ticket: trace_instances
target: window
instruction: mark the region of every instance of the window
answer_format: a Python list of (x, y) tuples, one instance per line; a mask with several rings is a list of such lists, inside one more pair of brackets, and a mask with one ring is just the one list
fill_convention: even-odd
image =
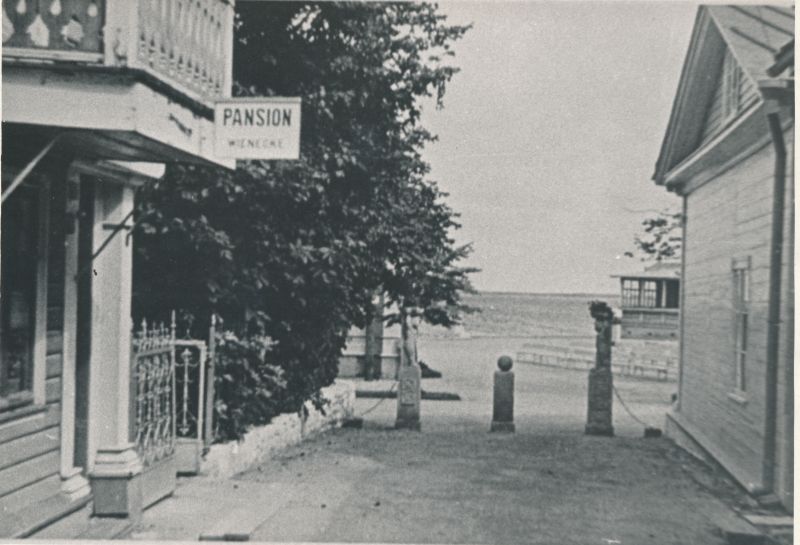
[(634, 307), (657, 308), (660, 295), (659, 287), (657, 282), (652, 280), (636, 279), (623, 279), (622, 284), (622, 303), (623, 307)]
[(748, 321), (750, 294), (750, 267), (749, 258), (734, 260), (732, 273), (733, 279), (734, 340), (735, 382), (735, 389), (739, 392), (745, 392), (747, 388), (746, 375), (748, 340)]
[(680, 298), (680, 282), (677, 280), (667, 280), (665, 283), (666, 296), (665, 294), (665, 308), (675, 309), (679, 308)]
[(739, 112), (740, 104), (740, 88), (743, 75), (741, 69), (729, 49), (726, 49), (723, 62), (722, 77), (722, 116), (724, 121), (733, 117)]
[(622, 284), (622, 305), (626, 307), (634, 307), (638, 306), (639, 288), (639, 283), (637, 280), (627, 279), (623, 279)]
[(641, 298), (639, 306), (650, 308), (655, 308), (657, 301), (657, 282), (650, 280), (641, 281)]
[(11, 408), (30, 402), (33, 398), (34, 345), (36, 332), (37, 278), (39, 273), (40, 213), (36, 189), (20, 185), (2, 206), (2, 222), (0, 226), (2, 255), (0, 265), (0, 410)]

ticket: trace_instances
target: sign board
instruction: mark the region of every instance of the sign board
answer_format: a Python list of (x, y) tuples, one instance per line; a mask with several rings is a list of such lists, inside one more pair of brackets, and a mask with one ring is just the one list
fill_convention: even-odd
[(275, 97), (250, 98), (244, 98), (219, 100), (215, 103), (214, 124), (214, 135), (215, 155), (222, 159), (299, 159), (301, 98)]

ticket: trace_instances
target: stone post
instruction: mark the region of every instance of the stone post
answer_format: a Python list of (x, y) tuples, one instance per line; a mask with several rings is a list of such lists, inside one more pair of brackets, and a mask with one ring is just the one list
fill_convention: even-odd
[(421, 370), (418, 364), (416, 346), (417, 318), (410, 315), (405, 315), (401, 324), (402, 337), (401, 358), (400, 367), (398, 371), (398, 396), (397, 415), (395, 427), (399, 429), (407, 429), (420, 430), (421, 378)]
[(494, 374), (494, 388), (493, 417), (490, 430), (492, 432), (515, 432), (515, 426), (513, 420), (514, 388), (514, 374), (511, 370), (513, 363), (512, 358), (508, 356), (501, 356), (497, 361), (498, 369)]
[(613, 311), (605, 302), (595, 301), (590, 304), (590, 312), (593, 319), (596, 333), (596, 360), (595, 367), (589, 373), (588, 409), (585, 433), (589, 435), (613, 436), (612, 407), (613, 383), (611, 365)]

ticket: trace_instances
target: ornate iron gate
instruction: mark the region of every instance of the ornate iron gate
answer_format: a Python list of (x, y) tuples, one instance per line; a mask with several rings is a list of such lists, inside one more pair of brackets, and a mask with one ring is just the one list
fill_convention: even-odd
[(204, 410), (206, 366), (208, 362), (208, 353), (206, 344), (203, 340), (179, 339), (175, 342), (176, 387), (177, 469), (179, 474), (198, 474), (203, 450)]
[(148, 506), (174, 491), (176, 484), (176, 423), (175, 360), (175, 316), (173, 311), (171, 327), (167, 327), (163, 324), (148, 326), (147, 321), (143, 320), (139, 331), (134, 332), (132, 336), (131, 394), (132, 414), (131, 435), (143, 464), (142, 489), (144, 506)]

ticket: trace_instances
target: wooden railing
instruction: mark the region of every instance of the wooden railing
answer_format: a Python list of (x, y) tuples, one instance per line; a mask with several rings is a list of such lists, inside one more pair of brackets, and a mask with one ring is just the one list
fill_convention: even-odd
[(637, 308), (633, 309), (624, 309), (622, 318), (623, 322), (649, 324), (665, 324), (669, 327), (676, 326), (679, 320), (679, 313), (678, 309), (652, 309)]
[(102, 54), (103, 45), (101, 35), (105, 20), (105, 2), (101, 0), (3, 0), (2, 5), (3, 31), (2, 35), (3, 47), (36, 50), (65, 51)]
[(138, 0), (138, 19), (137, 58), (140, 65), (148, 67), (163, 77), (174, 80), (204, 96), (222, 96), (226, 90), (226, 55), (231, 51), (226, 45), (230, 41), (232, 20), (229, 16), (230, 5), (222, 0)]
[(135, 68), (188, 95), (201, 100), (229, 96), (231, 84), (233, 26), (233, 0), (4, 0), (2, 5), (3, 29), (3, 56), (25, 58), (74, 61)]

